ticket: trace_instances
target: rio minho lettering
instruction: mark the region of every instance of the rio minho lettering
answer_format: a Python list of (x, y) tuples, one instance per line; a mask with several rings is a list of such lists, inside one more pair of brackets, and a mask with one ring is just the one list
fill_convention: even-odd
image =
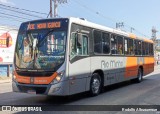
[(118, 60), (116, 61), (117, 60), (112, 60), (108, 61), (102, 60), (101, 63), (101, 67), (102, 69), (111, 68), (118, 68), (123, 67), (123, 61)]

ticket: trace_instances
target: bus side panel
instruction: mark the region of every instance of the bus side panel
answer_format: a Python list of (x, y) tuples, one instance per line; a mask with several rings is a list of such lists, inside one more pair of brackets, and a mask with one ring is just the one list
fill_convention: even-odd
[(143, 75), (147, 75), (149, 72), (149, 57), (144, 57), (144, 61), (143, 70)]
[(154, 57), (145, 57), (144, 70), (143, 68), (144, 72), (143, 71), (144, 75), (146, 75), (154, 71)]
[[(86, 87), (87, 79), (90, 75), (90, 57), (86, 57), (86, 58), (81, 59), (74, 61), (76, 62), (70, 63), (69, 64), (69, 89), (70, 95), (73, 94), (74, 94), (86, 91)], [(76, 57), (75, 58), (76, 60)]]
[(148, 58), (149, 60), (149, 72), (147, 73), (150, 73), (154, 71), (154, 57), (150, 57)]
[(126, 68), (125, 73), (125, 77), (128, 78), (132, 78), (137, 76), (138, 71), (137, 68), (138, 70), (137, 57), (126, 57), (126, 66), (125, 70)]
[(102, 70), (104, 74), (104, 86), (116, 83), (121, 82), (125, 80), (128, 80), (128, 78), (124, 76), (125, 74), (125, 70), (126, 64), (125, 57), (109, 56), (94, 56), (96, 57), (92, 57), (91, 60), (91, 71), (92, 73), (97, 71), (98, 70)]

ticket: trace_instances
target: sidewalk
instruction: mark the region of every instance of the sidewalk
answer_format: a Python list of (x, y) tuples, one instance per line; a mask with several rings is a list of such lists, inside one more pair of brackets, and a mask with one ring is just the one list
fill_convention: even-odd
[(154, 68), (154, 70), (160, 69), (160, 65), (156, 65)]
[(0, 76), (0, 84), (3, 83), (10, 83), (12, 79), (12, 77), (10, 77)]

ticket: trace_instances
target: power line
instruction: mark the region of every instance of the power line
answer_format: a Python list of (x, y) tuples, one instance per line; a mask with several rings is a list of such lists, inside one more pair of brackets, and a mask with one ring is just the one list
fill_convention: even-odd
[(45, 13), (34, 11), (29, 10), (16, 7), (6, 5), (2, 4), (0, 4), (1, 6), (5, 6), (6, 7), (15, 9), (20, 10), (26, 11), (34, 13), (43, 14), (43, 15), (47, 15), (49, 14)]
[(7, 15), (7, 16), (11, 16), (23, 19), (27, 20), (31, 20), (31, 19), (18, 16), (13, 15), (0, 12), (0, 14)]
[(5, 8), (0, 6), (1, 9), (9, 10), (10, 11), (22, 14), (30, 16), (40, 18), (44, 18), (36, 15), (33, 15), (28, 13), (17, 11)]
[[(78, 1), (80, 1), (74, 0), (74, 2), (76, 2), (78, 5), (82, 6), (84, 8), (92, 12), (93, 13), (97, 15), (98, 15), (108, 20), (113, 21), (113, 22), (118, 22), (115, 19), (106, 16), (101, 13), (88, 7), (88, 6), (85, 5)], [(134, 28), (134, 31), (136, 31), (138, 33), (146, 37), (147, 35), (144, 34), (136, 29)], [(128, 24), (127, 26), (130, 28), (133, 28), (133, 27), (129, 26)], [(126, 24), (125, 24), (126, 25)]]
[(18, 28), (17, 27), (15, 28), (16, 27), (10, 28), (9, 29), (7, 25), (2, 25), (4, 26), (0, 26), (0, 30), (8, 31), (13, 30), (18, 31)]
[(20, 21), (19, 19), (16, 19), (12, 17), (4, 16), (5, 15), (2, 16), (0, 15), (1, 18), (5, 18), (11, 20), (19, 22), (23, 22), (24, 21)]
[(9, 26), (13, 28), (19, 28), (19, 26), (15, 25), (10, 25), (2, 23), (0, 23), (1, 28), (2, 26), (6, 27), (4, 26)]
[(129, 26), (130, 25), (125, 24), (125, 27), (129, 27), (128, 28), (133, 30), (137, 32), (137, 33), (142, 35), (143, 36), (150, 38), (150, 36), (146, 35), (133, 27)]
[(118, 21), (116, 20), (106, 16), (95, 10), (90, 8), (76, 0), (74, 0), (74, 2), (86, 9), (91, 12), (104, 18), (111, 21), (116, 22)]

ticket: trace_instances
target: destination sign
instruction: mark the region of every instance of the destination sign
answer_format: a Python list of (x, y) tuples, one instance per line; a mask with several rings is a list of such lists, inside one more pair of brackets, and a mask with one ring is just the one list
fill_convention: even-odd
[(61, 26), (61, 22), (57, 21), (58, 22), (47, 22), (34, 24), (28, 24), (28, 30), (41, 29), (54, 28), (60, 28)]

